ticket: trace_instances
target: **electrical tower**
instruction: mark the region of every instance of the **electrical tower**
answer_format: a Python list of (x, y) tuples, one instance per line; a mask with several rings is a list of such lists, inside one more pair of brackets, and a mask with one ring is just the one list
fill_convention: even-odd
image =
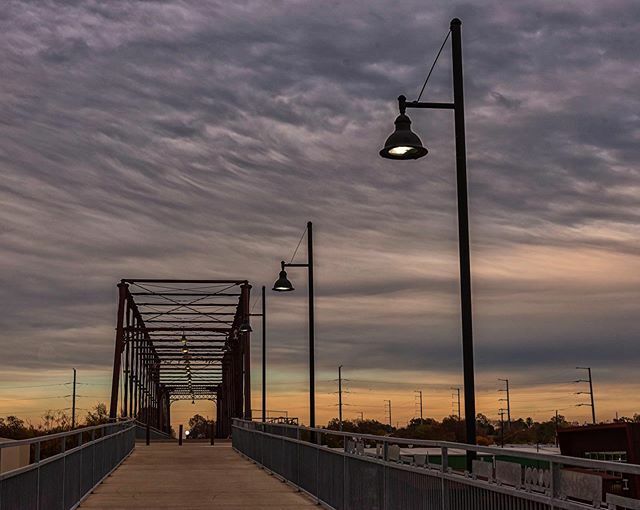
[(388, 418), (388, 422), (391, 427), (392, 427), (392, 417), (391, 404), (391, 400), (385, 400), (385, 418)]
[(588, 394), (590, 397), (590, 403), (580, 403), (575, 406), (590, 406), (592, 411), (592, 420), (593, 424), (596, 424), (596, 417), (594, 399), (592, 378), (591, 367), (576, 367), (577, 370), (588, 370), (588, 379), (586, 380), (580, 379), (573, 382), (578, 383), (589, 383), (589, 391), (582, 391), (576, 392), (576, 395), (584, 394)]
[(424, 418), (423, 413), (423, 394), (422, 390), (417, 390), (415, 391), (416, 405), (418, 406), (419, 414), (418, 412), (421, 422)]
[(451, 387), (450, 389), (455, 391), (456, 393), (452, 394), (452, 408), (455, 404), (455, 399), (457, 394), (457, 415), (459, 420), (461, 420), (461, 405), (460, 392), (460, 388), (458, 387)]
[(500, 398), (499, 401), (502, 402), (506, 402), (507, 408), (506, 407), (507, 415), (507, 420), (509, 431), (511, 428), (511, 423), (510, 404), (510, 400), (509, 379), (499, 379), (497, 380), (505, 383), (505, 389), (499, 389), (498, 392), (506, 392), (506, 398)]

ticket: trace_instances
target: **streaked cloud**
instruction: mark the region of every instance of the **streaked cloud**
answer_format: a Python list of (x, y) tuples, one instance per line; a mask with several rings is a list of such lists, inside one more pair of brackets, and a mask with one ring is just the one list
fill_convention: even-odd
[[(572, 371), (576, 364), (591, 363), (613, 403), (628, 381), (614, 376), (635, 368), (637, 356), (639, 197), (639, 68), (636, 34), (640, 28), (640, 5), (631, 1), (529, 2), (374, 2), (251, 1), (245, 2), (149, 1), (9, 1), (0, 17), (0, 213), (3, 372), (14, 381), (22, 371), (55, 374), (72, 366), (107, 375), (112, 356), (116, 282), (123, 277), (247, 277), (256, 285), (272, 285), (280, 259), (290, 257), (307, 220), (313, 220), (317, 235), (318, 369), (329, 375), (340, 362), (359, 372), (391, 371), (398, 380), (461, 379), (452, 121), (448, 112), (413, 112), (414, 126), (431, 150), (426, 160), (404, 164), (382, 161), (376, 153), (392, 126), (397, 94), (415, 95), (453, 16), (463, 19), (478, 383), (491, 388), (496, 375), (521, 377), (520, 385), (543, 385), (547, 372)], [(306, 357), (305, 274), (291, 272), (300, 292), (288, 297), (268, 295), (271, 377), (296, 380), (304, 376)], [(434, 101), (450, 98), (449, 53), (445, 50), (425, 94)], [(488, 400), (478, 411), (496, 414)]]

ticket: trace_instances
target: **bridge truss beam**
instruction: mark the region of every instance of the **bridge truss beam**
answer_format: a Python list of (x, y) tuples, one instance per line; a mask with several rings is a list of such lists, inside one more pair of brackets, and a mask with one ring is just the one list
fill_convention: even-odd
[[(250, 331), (241, 331), (241, 325), (249, 322), (250, 316), (249, 306), (251, 285), (245, 280), (177, 280), (123, 279), (118, 284), (118, 300), (110, 414), (110, 418), (133, 417), (168, 432), (170, 428), (170, 407), (174, 400), (215, 400), (216, 405), (218, 437), (228, 437), (231, 431), (231, 419), (236, 418), (251, 419), (250, 368)], [(231, 302), (230, 298), (237, 298), (237, 302)]]

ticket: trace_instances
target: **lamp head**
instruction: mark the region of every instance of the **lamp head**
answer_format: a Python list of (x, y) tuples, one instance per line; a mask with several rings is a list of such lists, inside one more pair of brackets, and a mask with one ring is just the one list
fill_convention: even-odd
[(241, 325), (239, 328), (239, 332), (242, 333), (248, 333), (252, 332), (252, 328), (248, 320), (245, 320)]
[(379, 153), (381, 157), (389, 159), (404, 160), (417, 159), (426, 155), (428, 151), (423, 145), (419, 137), (411, 129), (411, 120), (405, 113), (405, 104), (406, 100), (405, 96), (399, 96), (400, 114), (395, 121), (395, 130), (387, 139), (383, 148)]
[(287, 273), (284, 268), (286, 263), (283, 260), (281, 263), (281, 269), (278, 280), (274, 283), (273, 290), (279, 292), (284, 292), (293, 291), (294, 287), (287, 277)]

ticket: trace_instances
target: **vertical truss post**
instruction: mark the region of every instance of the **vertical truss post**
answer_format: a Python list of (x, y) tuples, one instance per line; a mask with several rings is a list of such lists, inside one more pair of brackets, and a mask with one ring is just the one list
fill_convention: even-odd
[(170, 434), (171, 428), (171, 411), (170, 413), (171, 407), (171, 401), (170, 396), (167, 392), (166, 399), (166, 417), (167, 415), (166, 432)]
[(136, 336), (135, 359), (135, 407), (135, 417), (139, 419), (140, 403), (140, 362), (140, 347), (139, 334), (140, 333), (136, 332)]
[(117, 417), (118, 392), (119, 388), (119, 377), (121, 365), (121, 355), (123, 351), (124, 337), (124, 324), (125, 304), (127, 300), (127, 293), (128, 285), (123, 282), (118, 283), (119, 294), (115, 346), (111, 396), (109, 417), (113, 420)]
[(223, 437), (221, 432), (222, 414), (222, 409), (224, 402), (222, 396), (222, 390), (220, 386), (216, 392), (216, 437), (220, 438)]
[[(127, 380), (129, 397), (129, 401), (128, 416), (130, 417), (134, 416), (133, 411), (134, 411), (133, 404), (134, 397), (133, 390), (134, 366), (135, 339), (137, 333), (133, 332), (129, 337), (128, 343), (131, 344), (129, 350), (129, 372)], [(134, 319), (134, 324), (137, 324), (137, 319)]]
[(244, 406), (243, 397), (243, 372), (244, 368), (243, 359), (243, 352), (241, 340), (238, 336), (236, 340), (235, 353), (234, 357), (235, 373), (234, 387), (235, 401), (234, 412), (232, 416), (234, 418), (243, 418), (243, 404)]
[(123, 407), (120, 414), (124, 417), (128, 417), (128, 399), (129, 395), (128, 388), (128, 383), (130, 376), (129, 357), (131, 333), (129, 331), (129, 327), (131, 324), (131, 309), (130, 302), (127, 300), (126, 315), (126, 323), (127, 329), (125, 333), (124, 371), (123, 372), (124, 377), (123, 386)]
[[(242, 351), (244, 360), (244, 418), (251, 421), (251, 391), (250, 346), (250, 331), (240, 333)], [(245, 283), (241, 286), (240, 311), (242, 319), (242, 323), (248, 323), (250, 318), (250, 291), (252, 287), (249, 283)]]
[(146, 345), (143, 345), (141, 355), (141, 413), (141, 417), (146, 423), (146, 416), (148, 412), (147, 401), (148, 397), (148, 393), (147, 382), (148, 377), (146, 365)]

